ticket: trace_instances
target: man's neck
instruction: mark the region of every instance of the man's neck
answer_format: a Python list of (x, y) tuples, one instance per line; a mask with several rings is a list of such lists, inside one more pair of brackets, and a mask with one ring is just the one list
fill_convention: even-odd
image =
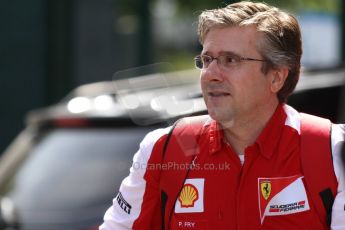
[(244, 154), (245, 148), (253, 144), (261, 133), (269, 121), (276, 110), (278, 104), (268, 109), (266, 109), (252, 115), (252, 116), (243, 119), (234, 120), (230, 122), (225, 124), (221, 124), (224, 130), (224, 136), (226, 141), (230, 144), (234, 151), (238, 154)]

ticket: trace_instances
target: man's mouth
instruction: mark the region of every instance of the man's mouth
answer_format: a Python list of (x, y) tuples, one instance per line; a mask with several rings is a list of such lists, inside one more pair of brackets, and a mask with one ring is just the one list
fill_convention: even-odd
[(212, 97), (218, 97), (229, 96), (230, 94), (231, 93), (221, 92), (209, 92), (208, 95)]

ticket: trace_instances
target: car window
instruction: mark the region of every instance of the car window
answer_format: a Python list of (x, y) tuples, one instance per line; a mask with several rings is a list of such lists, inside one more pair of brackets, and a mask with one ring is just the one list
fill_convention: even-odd
[(112, 198), (116, 195), (119, 185), (124, 177), (128, 174), (133, 155), (137, 151), (140, 141), (151, 128), (143, 127), (130, 128), (102, 129), (87, 128), (79, 129), (55, 129), (44, 136), (35, 148), (31, 150), (28, 157), (12, 178), (6, 187), (6, 191), (0, 191), (1, 196), (5, 196), (11, 199), (17, 208), (20, 216), (24, 222), (41, 222), (47, 219), (55, 218), (67, 223), (69, 219), (84, 221), (90, 216), (102, 216), (106, 207), (110, 206)]

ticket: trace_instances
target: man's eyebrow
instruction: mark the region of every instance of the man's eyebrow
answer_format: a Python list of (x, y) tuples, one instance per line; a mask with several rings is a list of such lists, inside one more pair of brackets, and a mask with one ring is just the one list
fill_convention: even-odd
[[(240, 56), (240, 55), (232, 51), (220, 51), (217, 56), (229, 55), (232, 56)], [(207, 55), (212, 56), (212, 52), (206, 51), (204, 51), (200, 54), (203, 55)]]

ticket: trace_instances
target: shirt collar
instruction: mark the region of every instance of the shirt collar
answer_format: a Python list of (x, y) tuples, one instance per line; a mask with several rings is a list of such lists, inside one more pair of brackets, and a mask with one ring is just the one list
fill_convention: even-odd
[(259, 136), (256, 141), (256, 144), (258, 144), (260, 152), (263, 156), (269, 159), (271, 157), (275, 150), (279, 142), (280, 138), (287, 116), (284, 110), (282, 105), (280, 104), (277, 108), (275, 112)]
[(210, 125), (209, 138), (209, 152), (210, 154), (214, 154), (219, 151), (222, 147), (223, 141), (223, 132), (219, 123), (214, 120), (213, 119)]
[[(282, 128), (283, 128), (285, 120), (287, 116), (284, 110), (282, 105), (280, 104), (272, 116), (259, 136), (256, 141), (253, 145), (258, 144), (260, 152), (264, 157), (269, 158), (271, 157), (279, 141)], [(223, 146), (224, 142), (224, 134), (219, 123), (214, 120), (210, 121), (209, 136), (209, 153), (214, 154), (218, 152)]]

